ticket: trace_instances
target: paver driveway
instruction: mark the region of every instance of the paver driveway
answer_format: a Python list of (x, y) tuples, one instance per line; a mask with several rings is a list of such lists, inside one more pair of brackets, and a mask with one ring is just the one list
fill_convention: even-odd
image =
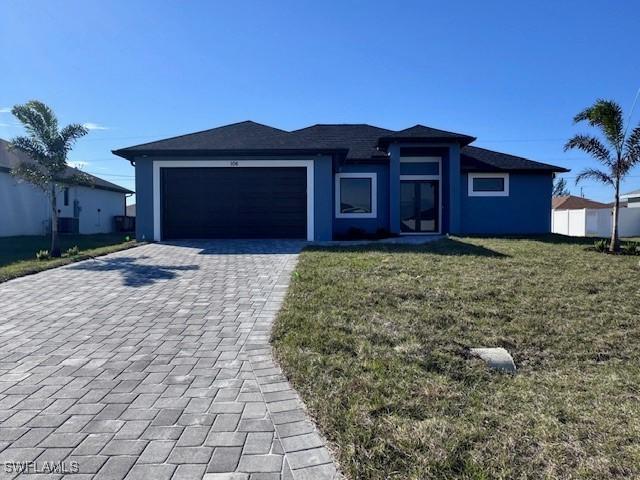
[[(271, 324), (284, 296), (301, 243), (272, 241), (240, 242), (218, 241), (202, 243), (152, 244), (0, 284), (0, 476), (12, 479), (19, 468), (46, 470), (53, 466), (80, 470), (67, 478), (220, 479), (334, 478), (337, 472), (323, 443), (306, 418), (299, 399), (273, 361), (268, 341)], [(10, 462), (33, 462), (17, 466)]]

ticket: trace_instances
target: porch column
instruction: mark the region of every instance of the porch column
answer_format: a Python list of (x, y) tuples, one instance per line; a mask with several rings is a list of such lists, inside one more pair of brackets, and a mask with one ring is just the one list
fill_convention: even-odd
[(449, 147), (449, 196), (448, 200), (449, 204), (449, 233), (453, 234), (457, 234), (461, 233), (461, 174), (460, 145), (454, 144)]
[(389, 229), (391, 233), (400, 234), (400, 149), (398, 144), (392, 144), (388, 146), (389, 158), (389, 214)]

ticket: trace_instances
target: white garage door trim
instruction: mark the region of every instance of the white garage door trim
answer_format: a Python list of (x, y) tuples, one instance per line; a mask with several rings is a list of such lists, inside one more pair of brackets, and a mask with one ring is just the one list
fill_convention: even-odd
[(306, 167), (307, 185), (306, 189), (307, 195), (307, 240), (314, 241), (314, 167), (313, 160), (241, 160), (227, 159), (225, 160), (190, 160), (180, 161), (158, 160), (153, 160), (153, 201), (154, 211), (153, 215), (154, 227), (154, 241), (161, 241), (161, 214), (160, 210), (161, 200), (160, 173), (160, 168), (174, 168), (231, 167), (257, 168), (272, 167)]

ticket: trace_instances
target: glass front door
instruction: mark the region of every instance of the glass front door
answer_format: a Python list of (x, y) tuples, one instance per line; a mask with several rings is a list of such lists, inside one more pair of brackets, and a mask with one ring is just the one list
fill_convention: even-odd
[(434, 233), (439, 231), (439, 180), (401, 180), (400, 203), (400, 211), (401, 233)]

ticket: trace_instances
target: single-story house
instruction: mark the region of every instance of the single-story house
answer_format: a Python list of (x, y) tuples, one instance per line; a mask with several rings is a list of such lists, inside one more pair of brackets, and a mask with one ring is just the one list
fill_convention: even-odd
[(632, 208), (640, 208), (640, 189), (620, 195), (621, 201), (626, 201), (627, 207)]
[(137, 238), (163, 240), (186, 238), (295, 238), (320, 241), (341, 237), (356, 229), (370, 233), (387, 231), (393, 234), (541, 234), (550, 232), (553, 173), (568, 171), (563, 168), (473, 146), (474, 137), (419, 125), (395, 131), (364, 124), (319, 124), (293, 131), (287, 131), (248, 121), (112, 151), (135, 165), (136, 181)]
[[(44, 235), (50, 231), (51, 211), (49, 196), (36, 186), (11, 175), (11, 170), (21, 163), (31, 161), (27, 155), (21, 152), (8, 150), (8, 141), (0, 139), (0, 215), (0, 237), (23, 235)], [(56, 194), (59, 217), (59, 227), (61, 232), (86, 234), (107, 233), (114, 231), (113, 216), (124, 215), (126, 195), (134, 192), (92, 175), (84, 174), (89, 176), (90, 186), (67, 185), (59, 189)], [(79, 172), (76, 168), (68, 168), (64, 176), (70, 176)]]

